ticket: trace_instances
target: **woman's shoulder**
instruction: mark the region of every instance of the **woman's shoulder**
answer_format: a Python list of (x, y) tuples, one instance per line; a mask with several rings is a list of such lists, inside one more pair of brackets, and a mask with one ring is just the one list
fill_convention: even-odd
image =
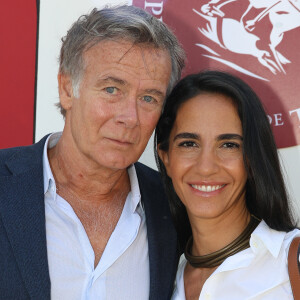
[[(259, 225), (253, 233), (254, 238), (259, 238), (262, 242), (263, 240), (264, 244), (272, 254), (275, 258), (276, 257), (278, 256), (280, 252), (286, 254), (283, 256), (287, 256), (289, 248), (291, 243), (294, 238), (299, 236), (300, 238), (300, 229), (296, 228), (288, 232), (280, 231), (270, 228), (263, 220)], [(251, 245), (251, 241), (250, 239), (250, 243)]]
[(254, 253), (257, 254), (261, 253), (265, 251), (266, 248), (273, 258), (278, 258), (283, 255), (286, 256), (288, 252), (289, 247), (292, 241), (295, 237), (300, 236), (300, 229), (295, 229), (289, 232), (275, 230), (271, 228), (262, 220), (261, 222), (254, 231), (251, 236), (250, 241), (250, 246)]

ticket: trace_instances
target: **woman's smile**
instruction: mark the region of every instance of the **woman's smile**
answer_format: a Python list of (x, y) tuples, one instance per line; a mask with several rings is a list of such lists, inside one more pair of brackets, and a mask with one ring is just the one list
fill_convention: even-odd
[(226, 184), (190, 184), (191, 188), (202, 195), (208, 197), (216, 195), (222, 191), (225, 188)]
[(230, 209), (233, 220), (245, 207), (245, 186), (247, 179), (243, 156), (243, 135), (241, 122), (236, 109), (231, 99), (219, 94), (209, 94), (205, 93), (197, 96), (186, 101), (178, 110), (176, 119), (169, 140), (169, 150), (165, 152), (161, 151), (161, 156), (169, 176), (172, 180), (173, 187), (189, 213), (198, 218), (213, 218), (221, 216)]

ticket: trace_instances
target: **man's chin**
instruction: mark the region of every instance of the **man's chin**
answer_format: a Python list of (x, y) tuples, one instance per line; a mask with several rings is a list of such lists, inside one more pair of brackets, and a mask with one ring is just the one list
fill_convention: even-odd
[[(126, 159), (124, 160), (120, 160), (108, 161), (104, 164), (102, 165), (108, 169), (115, 170), (124, 170), (131, 166), (135, 161)], [(137, 158), (136, 162), (138, 160)]]

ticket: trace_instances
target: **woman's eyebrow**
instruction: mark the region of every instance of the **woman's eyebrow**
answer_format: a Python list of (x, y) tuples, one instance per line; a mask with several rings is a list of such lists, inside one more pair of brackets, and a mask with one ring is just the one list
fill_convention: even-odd
[[(187, 132), (183, 132), (176, 135), (173, 140), (174, 141), (178, 139), (189, 139), (200, 140), (200, 136), (198, 134), (194, 133)], [(243, 138), (241, 135), (237, 134), (229, 133), (224, 133), (226, 134), (222, 134), (217, 137), (217, 141), (226, 140), (243, 140)]]
[(229, 133), (224, 133), (226, 134), (222, 134), (217, 137), (217, 141), (226, 140), (231, 140), (231, 139), (235, 140), (239, 140), (243, 141), (243, 137), (241, 135), (237, 134)]
[(193, 139), (198, 140), (200, 139), (199, 135), (195, 133), (183, 132), (184, 133), (180, 133), (175, 136), (173, 140), (174, 141), (178, 139)]

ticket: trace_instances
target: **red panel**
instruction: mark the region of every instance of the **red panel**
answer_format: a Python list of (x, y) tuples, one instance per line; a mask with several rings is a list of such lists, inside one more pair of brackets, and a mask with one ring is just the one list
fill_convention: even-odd
[(36, 54), (37, 11), (35, 0), (14, 0), (12, 1), (2, 1), (1, 6), (0, 31), (1, 42), (0, 55), (0, 82), (1, 86), (0, 117), (0, 148), (31, 144), (33, 141), (34, 119), (35, 72)]
[(300, 144), (300, 57), (299, 53), (300, 45), (300, 5), (297, 0), (282, 1), (272, 0), (265, 1), (257, 0), (190, 0), (186, 1), (180, 0), (133, 0), (133, 5), (141, 7), (166, 23), (172, 28), (186, 50), (188, 62), (183, 75), (198, 72), (203, 69), (217, 69), (231, 72), (245, 80), (257, 93), (261, 99), (268, 114), (278, 147), (283, 148)]

